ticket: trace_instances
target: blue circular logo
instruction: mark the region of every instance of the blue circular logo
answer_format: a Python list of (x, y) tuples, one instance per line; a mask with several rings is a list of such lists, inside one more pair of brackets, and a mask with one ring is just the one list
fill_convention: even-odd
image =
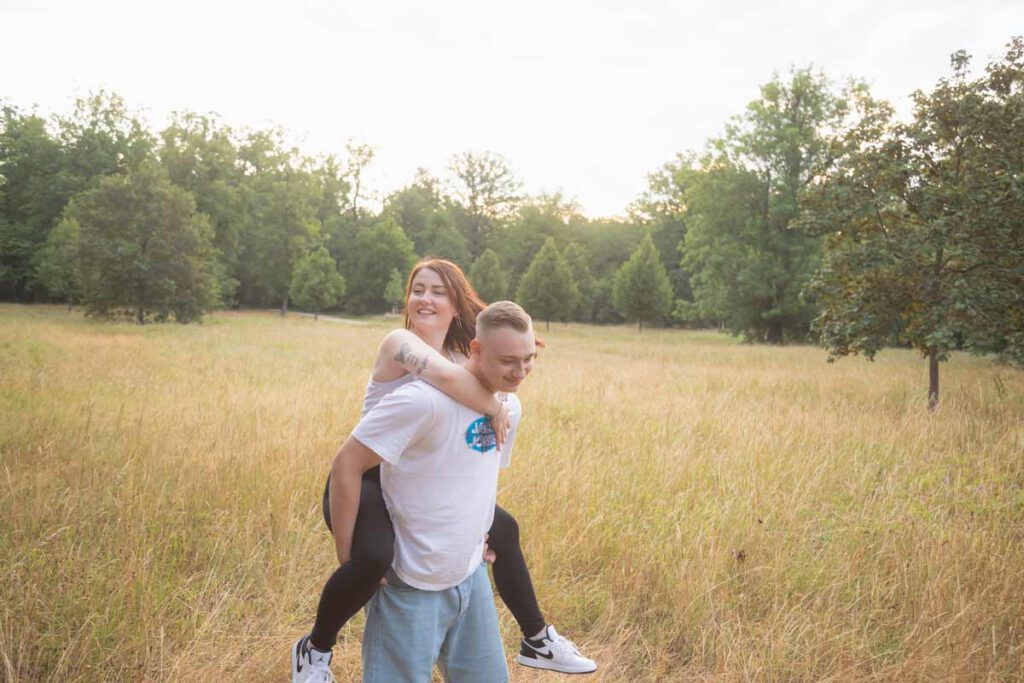
[(495, 433), (489, 419), (485, 417), (481, 417), (470, 424), (465, 434), (466, 442), (468, 447), (479, 452), (484, 453), (496, 447), (496, 438)]

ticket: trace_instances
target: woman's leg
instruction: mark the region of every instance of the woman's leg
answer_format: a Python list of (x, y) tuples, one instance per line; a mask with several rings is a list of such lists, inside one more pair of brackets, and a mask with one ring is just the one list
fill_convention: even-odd
[(499, 506), (496, 506), (493, 524), (489, 532), (488, 545), (497, 553), (497, 559), (492, 566), (494, 581), (500, 596), (515, 618), (525, 637), (532, 637), (544, 629), (547, 624), (542, 615), (537, 601), (529, 572), (520, 545), (518, 524), (514, 517)]
[[(345, 623), (368, 602), (378, 587), (393, 558), (394, 534), (389, 514), (386, 508), (380, 486), (379, 472), (376, 468), (365, 475), (362, 481), (360, 503), (353, 536), (351, 559), (334, 572), (324, 586), (319, 603), (315, 625), (310, 635), (311, 644), (320, 651), (328, 651), (334, 646), (338, 633)], [(330, 528), (329, 499), (325, 496), (325, 517)]]

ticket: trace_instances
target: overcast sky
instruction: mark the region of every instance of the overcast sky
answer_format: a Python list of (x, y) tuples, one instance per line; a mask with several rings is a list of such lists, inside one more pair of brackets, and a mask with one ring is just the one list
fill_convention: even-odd
[(0, 98), (25, 109), (36, 103), (44, 114), (70, 110), (73, 97), (103, 88), (118, 92), (156, 128), (175, 110), (215, 112), (231, 127), (281, 125), (306, 153), (342, 152), (347, 139), (370, 144), (377, 150), (368, 183), (383, 194), (409, 183), (417, 166), (444, 177), (450, 156), (465, 149), (503, 153), (530, 192), (563, 191), (593, 217), (621, 214), (646, 185), (646, 175), (683, 150), (698, 149), (749, 102), (775, 71), (813, 64), (837, 81), (853, 75), (871, 82), (875, 94), (890, 99), (902, 113), (909, 111), (908, 94), (949, 73), (949, 53), (961, 48), (973, 53), (977, 67), (1000, 54), (1011, 35), (1024, 33), (1024, 0), (798, 1), (741, 0), (713, 2), (538, 0), (496, 3), (483, 0), (300, 1), (134, 0), (0, 0), (0, 30), (4, 55), (0, 75)]

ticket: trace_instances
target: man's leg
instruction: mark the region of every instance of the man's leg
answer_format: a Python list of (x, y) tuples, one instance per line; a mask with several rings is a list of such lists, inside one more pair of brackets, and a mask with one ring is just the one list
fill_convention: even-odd
[(367, 618), (362, 643), (363, 683), (422, 683), (430, 681), (434, 664), (445, 637), (447, 626), (457, 617), (459, 609), (459, 593), (455, 588), (442, 591), (425, 591), (413, 588), (400, 581), (392, 570), (387, 575), (388, 585), (379, 589), (366, 607)]
[(508, 672), (502, 644), (493, 595), (485, 564), (481, 566), (457, 588), (461, 614), (449, 629), (439, 654), (438, 663), (446, 681), (450, 683), (504, 683), (508, 681)]

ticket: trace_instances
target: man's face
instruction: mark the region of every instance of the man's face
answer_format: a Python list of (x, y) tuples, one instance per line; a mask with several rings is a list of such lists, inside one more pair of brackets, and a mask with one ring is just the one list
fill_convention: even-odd
[(494, 391), (515, 392), (521, 383), (531, 371), (536, 357), (536, 344), (533, 331), (521, 332), (509, 327), (501, 327), (487, 331), (472, 342), (471, 347), (473, 353), (477, 355), (479, 368), (484, 380)]

